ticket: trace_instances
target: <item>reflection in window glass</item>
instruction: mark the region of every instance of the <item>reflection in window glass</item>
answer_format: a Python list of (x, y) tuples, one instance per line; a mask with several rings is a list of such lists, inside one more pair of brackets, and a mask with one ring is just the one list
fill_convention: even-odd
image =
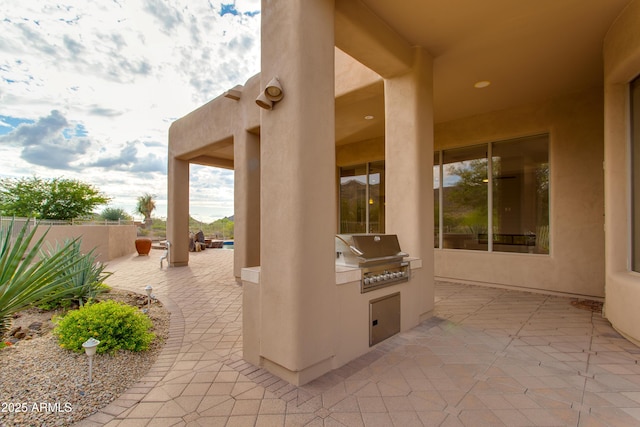
[(549, 174), (548, 151), (548, 135), (543, 135), (496, 143), (492, 146), (493, 232), (493, 251), (549, 254)]
[(366, 196), (367, 190), (366, 164), (350, 167), (344, 167), (340, 169), (340, 233), (366, 233), (366, 222), (367, 200)]
[(632, 269), (637, 272), (640, 272), (640, 172), (640, 133), (640, 77), (637, 77), (631, 84), (631, 134), (632, 156), (632, 231)]
[(355, 233), (385, 233), (385, 165), (383, 161), (366, 164), (340, 168), (340, 233), (350, 234)]
[(434, 152), (433, 171), (433, 185), (434, 193), (433, 191), (434, 209), (434, 248), (439, 248), (440, 244), (440, 156), (440, 152)]
[(443, 199), (443, 248), (479, 250), (487, 250), (488, 204), (487, 145), (476, 146), (443, 151), (443, 180), (442, 185)]
[(368, 181), (369, 185), (369, 198), (368, 202), (369, 208), (369, 233), (384, 233), (385, 227), (385, 208), (385, 186), (384, 161), (371, 163), (370, 162), (369, 169)]

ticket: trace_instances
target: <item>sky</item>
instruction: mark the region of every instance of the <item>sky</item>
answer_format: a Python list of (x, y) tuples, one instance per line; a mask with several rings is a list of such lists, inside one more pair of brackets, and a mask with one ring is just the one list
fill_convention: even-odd
[[(137, 197), (149, 192), (154, 196), (157, 206), (154, 217), (167, 216), (167, 163), (168, 129), (172, 122), (259, 72), (260, 64), (260, 0), (80, 0), (62, 1), (20, 0), (0, 4), (0, 178), (40, 177), (77, 179), (93, 185), (112, 199), (108, 206), (134, 213)], [(233, 214), (233, 171), (192, 164), (190, 184), (190, 212), (195, 219), (207, 222)]]

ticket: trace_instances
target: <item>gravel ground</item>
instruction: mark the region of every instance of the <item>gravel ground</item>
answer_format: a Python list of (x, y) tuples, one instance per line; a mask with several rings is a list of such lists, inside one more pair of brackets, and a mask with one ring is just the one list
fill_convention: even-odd
[[(113, 355), (105, 354), (93, 356), (92, 383), (88, 382), (88, 359), (86, 355), (76, 353), (60, 348), (50, 329), (50, 323), (44, 325), (42, 336), (20, 341), (15, 345), (0, 350), (0, 426), (65, 426), (70, 425), (94, 413), (114, 400), (147, 372), (155, 361), (167, 338), (169, 327), (169, 312), (156, 300), (151, 306), (150, 317), (154, 324), (153, 331), (157, 337), (146, 352), (136, 352), (121, 351)], [(128, 292), (113, 290), (100, 299), (113, 299), (134, 305), (141, 296)], [(25, 313), (14, 323), (27, 323), (35, 319), (40, 321), (43, 315), (32, 309)]]

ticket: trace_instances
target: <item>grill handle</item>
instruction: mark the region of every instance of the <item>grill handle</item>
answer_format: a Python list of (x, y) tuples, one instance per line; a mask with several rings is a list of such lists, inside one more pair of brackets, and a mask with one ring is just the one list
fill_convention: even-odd
[(365, 254), (364, 253), (352, 245), (351, 245), (344, 239), (337, 235), (335, 237), (339, 239), (341, 241), (350, 249), (352, 253), (359, 257), (360, 257)]

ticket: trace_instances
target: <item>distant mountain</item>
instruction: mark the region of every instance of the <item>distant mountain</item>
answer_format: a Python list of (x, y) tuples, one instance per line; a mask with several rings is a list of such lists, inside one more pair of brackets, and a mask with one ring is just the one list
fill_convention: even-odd
[(201, 222), (191, 217), (189, 219), (189, 228), (191, 232), (203, 231), (203, 232), (207, 238), (222, 239), (233, 239), (234, 231), (234, 220), (233, 222), (234, 215), (222, 218), (207, 224), (208, 223)]
[(231, 216), (218, 219), (212, 222), (208, 223), (203, 222), (196, 219), (190, 216), (189, 221), (190, 227), (200, 226), (205, 225), (210, 225), (227, 222), (229, 221), (234, 222), (234, 215), (231, 215)]

